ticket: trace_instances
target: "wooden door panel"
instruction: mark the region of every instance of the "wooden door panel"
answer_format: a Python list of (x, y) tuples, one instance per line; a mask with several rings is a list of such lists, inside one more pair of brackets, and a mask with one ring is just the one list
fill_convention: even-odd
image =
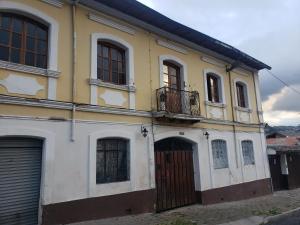
[(195, 203), (196, 200), (195, 195), (194, 181), (193, 162), (192, 151), (180, 151), (155, 151), (156, 171), (156, 180), (157, 202), (157, 211), (161, 211), (182, 206)]

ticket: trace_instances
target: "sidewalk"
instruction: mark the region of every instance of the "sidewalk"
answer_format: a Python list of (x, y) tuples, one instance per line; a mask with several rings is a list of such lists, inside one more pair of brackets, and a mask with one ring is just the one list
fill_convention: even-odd
[(291, 190), (276, 192), (272, 195), (246, 200), (236, 202), (224, 203), (206, 206), (198, 205), (194, 205), (156, 214), (146, 214), (99, 220), (78, 223), (74, 223), (71, 225), (197, 225), (215, 225), (217, 224), (236, 225), (240, 224), (245, 225), (258, 224), (262, 223), (264, 218), (270, 216), (275, 215), (300, 207), (300, 189)]

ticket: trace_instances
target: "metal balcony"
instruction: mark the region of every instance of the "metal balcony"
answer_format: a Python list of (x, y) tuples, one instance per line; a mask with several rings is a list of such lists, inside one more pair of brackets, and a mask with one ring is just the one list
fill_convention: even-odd
[(155, 118), (160, 119), (165, 119), (174, 121), (175, 120), (191, 122), (197, 122), (201, 120), (200, 106), (199, 93), (196, 91), (187, 91), (174, 89), (167, 87), (163, 87), (156, 90), (157, 106), (157, 111), (153, 114)]

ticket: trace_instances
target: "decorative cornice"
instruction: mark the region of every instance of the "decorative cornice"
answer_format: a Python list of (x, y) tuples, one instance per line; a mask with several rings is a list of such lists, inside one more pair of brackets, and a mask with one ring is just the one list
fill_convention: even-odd
[(128, 26), (123, 25), (112, 20), (107, 18), (102, 17), (98, 15), (92, 14), (94, 13), (89, 13), (88, 16), (89, 19), (96, 22), (109, 26), (122, 31), (130, 34), (133, 35), (135, 34), (135, 30), (132, 28)]
[(89, 80), (89, 84), (91, 85), (95, 85), (100, 87), (104, 87), (113, 89), (126, 91), (130, 92), (134, 92), (136, 91), (136, 87), (132, 85), (118, 85), (110, 83), (104, 82), (98, 79), (87, 79)]
[(203, 61), (219, 67), (225, 68), (226, 64), (218, 61), (212, 58), (204, 56), (202, 56), (201, 59)]
[(30, 66), (26, 65), (9, 62), (1, 60), (0, 61), (0, 68), (10, 70), (19, 72), (23, 72), (33, 74), (49, 77), (58, 78), (60, 73), (59, 71), (54, 71), (52, 70), (35, 67)]
[(40, 0), (43, 2), (51, 5), (58, 8), (62, 8), (63, 6), (63, 2), (59, 0)]
[(169, 42), (159, 39), (156, 40), (156, 41), (158, 45), (165, 47), (178, 52), (183, 54), (187, 54), (188, 52), (187, 50), (183, 48)]

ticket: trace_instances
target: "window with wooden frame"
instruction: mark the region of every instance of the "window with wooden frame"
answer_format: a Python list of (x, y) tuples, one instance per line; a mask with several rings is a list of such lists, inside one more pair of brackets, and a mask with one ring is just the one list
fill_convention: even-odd
[(107, 82), (119, 85), (125, 85), (126, 83), (126, 67), (125, 50), (117, 46), (107, 42), (99, 41), (98, 40), (97, 49), (97, 78), (105, 82)]
[(208, 101), (215, 103), (219, 103), (221, 102), (220, 79), (219, 77), (215, 75), (210, 73), (211, 74), (207, 74), (207, 87)]
[(120, 138), (106, 138), (97, 140), (97, 146), (96, 169), (96, 184), (106, 183), (126, 181), (129, 180), (129, 166), (130, 162), (129, 157), (129, 144), (128, 140)]
[(247, 94), (246, 85), (240, 82), (237, 82), (236, 85), (237, 101), (238, 106), (240, 107), (247, 108)]
[(42, 68), (47, 68), (48, 42), (48, 27), (29, 18), (19, 15), (11, 13), (4, 13), (0, 12), (0, 60), (32, 66)]
[(226, 141), (224, 140), (214, 140), (211, 142), (212, 148), (213, 158), (214, 168), (217, 169), (228, 168), (228, 163), (227, 148)]
[(176, 65), (167, 61), (164, 61), (163, 64), (163, 78), (164, 86), (174, 89), (179, 90), (181, 89), (180, 84), (180, 68)]

